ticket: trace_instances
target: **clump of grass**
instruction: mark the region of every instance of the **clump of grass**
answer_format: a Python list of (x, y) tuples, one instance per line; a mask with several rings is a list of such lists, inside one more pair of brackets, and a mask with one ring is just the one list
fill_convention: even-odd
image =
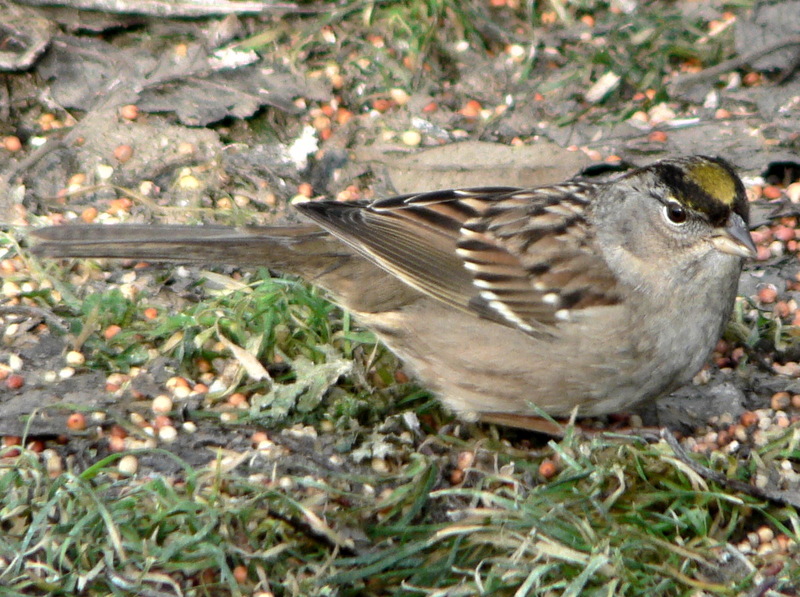
[[(713, 487), (680, 463), (666, 445), (603, 436), (584, 441), (573, 436), (549, 446), (546, 455), (560, 462), (558, 475), (546, 481), (538, 475), (538, 457), (486, 438), (462, 484), (452, 485), (447, 479), (453, 450), (465, 447), (461, 439), (445, 434), (434, 440), (428, 454), (419, 451), (389, 474), (348, 466), (269, 482), (262, 472), (288, 464), (250, 458), (250, 464), (227, 468), (222, 459), (200, 470), (181, 463), (182, 473), (175, 478), (120, 479), (114, 464), (120, 454), (100, 461), (84, 471), (49, 478), (39, 459), (30, 452), (1, 460), (0, 481), (4, 542), (0, 547), (0, 581), (18, 591), (51, 590), (96, 594), (123, 589), (122, 594), (195, 586), (195, 594), (240, 595), (259, 588), (281, 595), (433, 595), (452, 594), (535, 595), (555, 592), (566, 595), (678, 595), (696, 591), (717, 595), (739, 595), (760, 583), (762, 574), (733, 547), (755, 519), (768, 520), (797, 541), (800, 524), (797, 512)], [(752, 561), (778, 570), (771, 582), (775, 590), (797, 587), (800, 565), (795, 554), (763, 554)], [(177, 459), (166, 451), (156, 451), (161, 457)]]

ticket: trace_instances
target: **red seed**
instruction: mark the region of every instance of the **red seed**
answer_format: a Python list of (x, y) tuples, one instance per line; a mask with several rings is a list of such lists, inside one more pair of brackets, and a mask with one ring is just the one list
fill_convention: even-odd
[(129, 145), (125, 144), (121, 144), (114, 149), (113, 154), (114, 158), (121, 163), (127, 162), (133, 155), (133, 148)]
[(9, 389), (14, 390), (21, 388), (24, 384), (24, 376), (17, 374), (10, 374), (5, 381), (6, 385)]
[(22, 150), (22, 145), (21, 141), (18, 137), (14, 136), (8, 136), (3, 139), (3, 144), (4, 148), (10, 152), (16, 152)]
[(748, 427), (755, 425), (758, 421), (758, 417), (755, 412), (750, 411), (746, 411), (740, 415), (740, 422), (743, 426)]
[(139, 114), (139, 110), (137, 106), (132, 104), (130, 104), (121, 107), (119, 111), (120, 116), (126, 120), (135, 120)]
[(541, 463), (539, 467), (539, 471), (540, 475), (546, 479), (550, 479), (556, 474), (557, 470), (557, 466), (553, 461), (549, 459), (544, 459)]
[(67, 421), (67, 425), (68, 429), (75, 431), (80, 431), (85, 430), (87, 425), (85, 416), (81, 413), (73, 413), (68, 417)]
[(766, 304), (770, 304), (774, 302), (777, 298), (778, 293), (776, 288), (772, 285), (767, 285), (758, 290), (757, 294), (758, 300), (762, 303)]

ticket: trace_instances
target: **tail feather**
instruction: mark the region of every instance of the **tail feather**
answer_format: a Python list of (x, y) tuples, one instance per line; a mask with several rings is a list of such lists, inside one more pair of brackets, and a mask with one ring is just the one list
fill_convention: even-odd
[(271, 270), (299, 276), (329, 291), (339, 303), (352, 310), (368, 312), (396, 308), (419, 295), (415, 291), (328, 233), (313, 225), (274, 227), (246, 227), (163, 225), (64, 225), (38, 229), (31, 234), (37, 243), (31, 248), (35, 255), (58, 258), (104, 258), (133, 259), (142, 261), (267, 267)]
[(209, 263), (249, 266), (268, 266), (291, 273), (304, 274), (298, 270), (298, 262), (305, 264), (316, 256), (328, 259), (353, 255), (352, 251), (315, 226), (273, 227), (253, 227), (237, 228), (222, 226), (146, 225), (66, 225), (42, 228), (31, 233), (37, 242), (32, 249), (35, 254), (48, 257), (105, 258), (133, 259), (158, 262)]

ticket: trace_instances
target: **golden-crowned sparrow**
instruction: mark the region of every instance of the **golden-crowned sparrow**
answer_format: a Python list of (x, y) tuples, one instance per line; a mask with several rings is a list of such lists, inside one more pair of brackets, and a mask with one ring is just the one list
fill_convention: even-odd
[(480, 417), (513, 425), (540, 409), (555, 416), (568, 416), (577, 405), (580, 416), (614, 412), (669, 392), (691, 379), (706, 361), (731, 312), (743, 259), (756, 253), (748, 229), (748, 206), (742, 183), (728, 163), (715, 157), (693, 156), (660, 161), (603, 183), (574, 181), (528, 189), (502, 187), (440, 191), (359, 202), (314, 201), (296, 206), (317, 225), (237, 228), (142, 225), (49, 227), (36, 231), (36, 253), (56, 257), (103, 257), (263, 266), (302, 277), (322, 287), (382, 339), (450, 407), (467, 418)]

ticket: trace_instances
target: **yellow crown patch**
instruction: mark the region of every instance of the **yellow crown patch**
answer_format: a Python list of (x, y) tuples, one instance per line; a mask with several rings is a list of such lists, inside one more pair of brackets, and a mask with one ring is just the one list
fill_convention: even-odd
[(712, 197), (716, 199), (725, 205), (732, 206), (737, 196), (737, 189), (736, 182), (728, 171), (720, 165), (716, 163), (708, 161), (699, 161), (687, 169), (687, 178), (696, 184)]

